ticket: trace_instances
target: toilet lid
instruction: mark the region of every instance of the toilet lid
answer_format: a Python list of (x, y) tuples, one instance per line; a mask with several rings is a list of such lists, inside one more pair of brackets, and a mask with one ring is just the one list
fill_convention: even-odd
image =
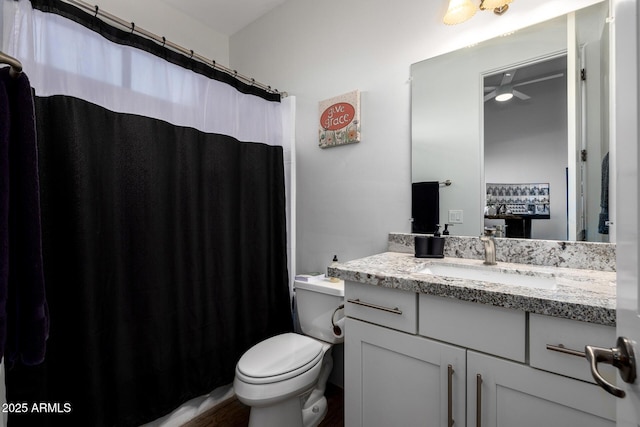
[(253, 383), (266, 383), (285, 380), (301, 374), (317, 364), (323, 358), (323, 345), (318, 341), (306, 336), (293, 333), (287, 333), (272, 337), (255, 345), (242, 356), (237, 365), (237, 371), (243, 376), (245, 381), (249, 381)]

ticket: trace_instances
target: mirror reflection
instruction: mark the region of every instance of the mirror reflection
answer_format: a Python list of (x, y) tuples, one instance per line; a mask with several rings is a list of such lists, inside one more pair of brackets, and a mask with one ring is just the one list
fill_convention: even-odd
[[(484, 227), (497, 227), (504, 237), (563, 240), (609, 241), (607, 222), (608, 192), (615, 184), (608, 177), (608, 70), (607, 3), (603, 2), (568, 15), (520, 30), (515, 33), (423, 61), (412, 65), (412, 179), (415, 188), (418, 183), (440, 183), (450, 179), (451, 186), (439, 185), (439, 208), (433, 213), (439, 224), (454, 224), (448, 228), (455, 235), (479, 236)], [(510, 95), (511, 100), (497, 101)], [(588, 77), (583, 81), (583, 68)]]
[(486, 193), (484, 215), (484, 227), (496, 228), (498, 236), (506, 237), (552, 239), (566, 239), (568, 235), (567, 200), (567, 154), (568, 150), (567, 131), (567, 56), (563, 55), (484, 76), (484, 164)]

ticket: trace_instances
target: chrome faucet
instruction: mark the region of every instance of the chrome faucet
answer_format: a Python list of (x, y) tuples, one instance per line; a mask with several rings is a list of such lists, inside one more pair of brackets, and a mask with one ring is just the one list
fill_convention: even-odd
[(495, 229), (485, 228), (485, 235), (480, 236), (480, 240), (484, 243), (484, 253), (485, 257), (484, 264), (487, 265), (496, 265), (496, 252), (495, 241), (494, 237)]

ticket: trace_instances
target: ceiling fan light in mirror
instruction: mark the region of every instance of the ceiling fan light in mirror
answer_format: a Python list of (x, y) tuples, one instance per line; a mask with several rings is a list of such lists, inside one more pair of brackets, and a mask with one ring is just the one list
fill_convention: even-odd
[(475, 5), (469, 0), (450, 0), (447, 12), (444, 16), (443, 21), (446, 25), (453, 25), (461, 23), (471, 18), (475, 14), (477, 9)]
[(499, 102), (504, 102), (509, 100), (513, 98), (513, 93), (512, 88), (507, 86), (504, 86), (497, 89), (496, 92), (495, 100)]

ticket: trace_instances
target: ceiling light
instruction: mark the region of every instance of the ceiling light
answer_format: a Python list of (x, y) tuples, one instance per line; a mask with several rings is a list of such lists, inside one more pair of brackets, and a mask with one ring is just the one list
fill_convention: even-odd
[(483, 10), (493, 10), (503, 8), (503, 7), (508, 5), (508, 4), (512, 3), (512, 0), (482, 0), (480, 4), (480, 9)]
[[(449, 5), (446, 13), (443, 19), (443, 22), (448, 25), (455, 25), (466, 21), (475, 15), (478, 8), (469, 0), (449, 0)], [(509, 9), (509, 5), (514, 0), (480, 0), (479, 10), (492, 10), (498, 15), (502, 15)]]
[(510, 100), (514, 95), (513, 96), (512, 86), (510, 85), (504, 85), (506, 86), (502, 86), (496, 90), (496, 93), (495, 100), (499, 102), (504, 102)]
[(449, 3), (448, 9), (443, 19), (443, 22), (448, 25), (453, 25), (461, 23), (471, 18), (475, 14), (477, 9), (470, 0), (450, 0)]

